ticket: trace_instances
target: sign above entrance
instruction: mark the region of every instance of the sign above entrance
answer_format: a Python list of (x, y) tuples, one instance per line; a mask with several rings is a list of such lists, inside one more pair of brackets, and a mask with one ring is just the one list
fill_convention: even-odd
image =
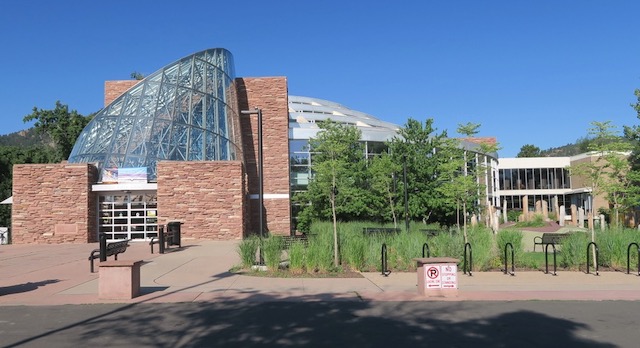
[(106, 168), (102, 169), (102, 183), (120, 183), (143, 182), (147, 182), (147, 167), (136, 167), (134, 168)]

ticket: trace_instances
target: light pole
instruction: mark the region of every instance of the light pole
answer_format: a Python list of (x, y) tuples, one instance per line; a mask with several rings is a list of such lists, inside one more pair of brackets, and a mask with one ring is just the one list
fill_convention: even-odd
[(408, 205), (408, 200), (407, 179), (407, 172), (406, 159), (406, 155), (403, 155), (403, 173), (404, 195), (404, 199), (405, 221), (405, 226), (407, 234), (409, 230), (409, 226)]
[[(240, 114), (247, 115), (257, 114), (258, 132), (258, 176), (259, 186), (258, 197), (259, 219), (259, 236), (262, 243), (262, 241), (264, 228), (263, 209), (264, 194), (263, 189), (263, 151), (262, 128), (262, 110), (256, 107), (254, 110), (242, 110)], [(259, 249), (259, 261), (261, 265), (265, 263), (263, 261), (262, 250), (262, 244)]]

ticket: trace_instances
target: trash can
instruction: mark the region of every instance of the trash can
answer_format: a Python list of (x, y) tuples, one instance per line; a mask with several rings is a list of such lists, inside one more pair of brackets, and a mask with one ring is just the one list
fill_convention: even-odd
[(168, 240), (166, 241), (167, 245), (176, 245), (180, 247), (181, 247), (181, 227), (182, 223), (178, 221), (172, 221), (167, 223), (167, 234)]

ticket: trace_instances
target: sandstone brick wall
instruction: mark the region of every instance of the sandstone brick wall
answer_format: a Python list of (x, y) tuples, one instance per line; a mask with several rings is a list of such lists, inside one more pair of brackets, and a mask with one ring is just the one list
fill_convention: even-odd
[[(257, 107), (262, 110), (263, 124), (263, 141), (264, 209), (265, 229), (273, 234), (289, 235), (291, 227), (290, 221), (289, 172), (289, 153), (288, 134), (289, 130), (288, 101), (288, 92), (287, 81), (285, 77), (265, 77), (261, 78), (239, 78), (235, 81), (238, 88), (239, 110), (253, 110)], [(255, 196), (259, 193), (258, 162), (258, 131), (257, 115), (240, 115), (240, 121), (244, 156), (248, 178), (248, 185), (249, 193)], [(250, 199), (250, 214), (251, 218), (250, 227), (251, 231), (257, 231), (259, 224), (259, 211), (257, 199)]]
[(139, 80), (115, 80), (113, 81), (105, 81), (104, 105), (105, 107), (128, 90), (139, 82)]
[(97, 241), (96, 208), (96, 197), (91, 191), (91, 185), (96, 182), (98, 172), (94, 165), (86, 164), (62, 164), (21, 164), (13, 166), (12, 242), (16, 244), (47, 244), (70, 243), (85, 243)]
[(244, 173), (241, 161), (195, 161), (189, 162), (167, 161), (161, 161), (157, 163), (158, 177), (158, 189), (157, 193), (159, 222), (165, 224), (170, 221), (180, 221), (184, 223), (181, 228), (183, 238), (226, 240), (242, 239), (245, 228), (246, 212), (246, 189), (244, 183)]

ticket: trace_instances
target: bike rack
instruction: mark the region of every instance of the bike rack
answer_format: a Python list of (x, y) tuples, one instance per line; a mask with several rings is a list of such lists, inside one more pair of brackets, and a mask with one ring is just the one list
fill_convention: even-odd
[(514, 248), (512, 244), (512, 243), (507, 243), (505, 244), (504, 253), (504, 259), (505, 265), (504, 272), (505, 276), (508, 272), (508, 264), (507, 251), (507, 247), (510, 247), (511, 251), (511, 257), (512, 265), (510, 274), (511, 276), (515, 276), (515, 269)]
[(547, 274), (549, 273), (548, 268), (548, 250), (549, 246), (552, 246), (553, 248), (553, 252), (554, 270), (553, 275), (556, 276), (557, 265), (556, 260), (556, 248), (554, 243), (547, 243), (545, 247), (545, 274)]
[(473, 266), (472, 251), (471, 244), (469, 243), (465, 243), (464, 250), (464, 257), (463, 270), (463, 274), (467, 274), (467, 250), (469, 250), (469, 264), (468, 275), (472, 277), (472, 264)]
[(596, 276), (599, 275), (598, 269), (599, 249), (596, 243), (594, 242), (590, 242), (587, 246), (587, 257), (586, 274), (590, 273), (589, 269), (590, 265), (590, 257), (589, 248), (590, 248), (592, 244), (595, 248), (596, 256), (595, 255), (596, 269)]
[[(424, 258), (426, 257), (430, 257), (430, 251), (429, 247), (427, 243), (425, 243), (423, 244), (422, 253), (422, 257)], [(426, 255), (425, 253), (426, 250)]]
[(638, 271), (637, 275), (639, 275), (640, 277), (640, 247), (638, 244), (638, 243), (633, 242), (629, 244), (627, 252), (627, 274), (630, 274), (630, 251), (632, 246), (635, 245), (638, 251)]
[(386, 277), (392, 272), (388, 270), (387, 255), (387, 248), (386, 243), (382, 243), (381, 257), (381, 261), (382, 275)]

